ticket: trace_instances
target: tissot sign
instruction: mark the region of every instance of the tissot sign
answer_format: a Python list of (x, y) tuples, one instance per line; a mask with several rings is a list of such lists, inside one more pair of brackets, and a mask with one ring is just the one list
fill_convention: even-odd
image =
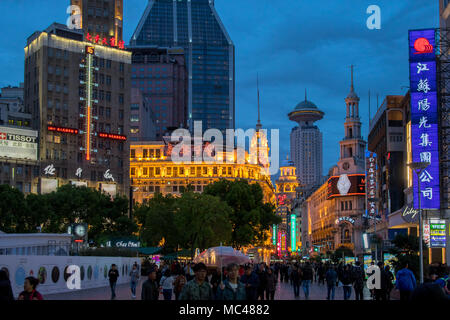
[(418, 208), (418, 180), (421, 182), (421, 207), (427, 209), (440, 209), (439, 174), (439, 161), (438, 116), (436, 66), (436, 59), (435, 52), (436, 46), (434, 29), (427, 30), (409, 30), (409, 37), (410, 82), (411, 100), (411, 135), (412, 157), (412, 162), (429, 162), (430, 164), (421, 174), (418, 179), (416, 174), (413, 174), (414, 195), (414, 208)]
[(24, 159), (37, 160), (38, 140), (38, 135), (37, 131), (31, 130), (13, 128), (0, 126), (0, 157), (5, 157), (17, 159)]

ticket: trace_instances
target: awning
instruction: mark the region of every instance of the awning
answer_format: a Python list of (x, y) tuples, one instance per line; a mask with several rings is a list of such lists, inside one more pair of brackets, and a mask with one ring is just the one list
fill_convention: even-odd
[(137, 249), (140, 254), (149, 255), (153, 255), (158, 253), (162, 250), (161, 249), (160, 247), (140, 247), (142, 248), (137, 248)]

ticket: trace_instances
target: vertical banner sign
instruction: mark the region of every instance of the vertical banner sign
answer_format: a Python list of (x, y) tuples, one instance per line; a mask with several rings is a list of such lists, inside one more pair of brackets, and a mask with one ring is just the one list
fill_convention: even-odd
[(421, 174), (417, 179), (417, 174), (413, 174), (414, 198), (414, 208), (418, 208), (418, 183), (420, 180), (421, 186), (421, 207), (425, 209), (440, 209), (439, 177), (438, 124), (437, 85), (436, 73), (435, 38), (435, 29), (428, 29), (426, 30), (409, 30), (409, 54), (410, 76), (411, 108), (411, 135), (412, 157), (412, 162), (429, 162), (430, 164)]
[(85, 47), (86, 60), (85, 64), (86, 72), (86, 114), (84, 115), (86, 123), (86, 145), (85, 149), (86, 153), (86, 160), (89, 161), (91, 154), (91, 124), (92, 120), (91, 117), (93, 91), (93, 69), (94, 71), (93, 62), (93, 57), (95, 53), (94, 47), (90, 46)]
[(272, 244), (275, 245), (277, 244), (277, 227), (274, 223), (272, 229)]
[(277, 240), (277, 252), (280, 257), (281, 254), (281, 233), (282, 232), (278, 231)]
[(366, 217), (371, 218), (378, 218), (377, 205), (376, 201), (370, 201), (368, 200), (376, 198), (377, 192), (377, 161), (377, 156), (375, 152), (366, 151)]
[(425, 220), (423, 223), (423, 239), (426, 245), (426, 246), (430, 247), (430, 224), (428, 220)]
[(445, 248), (446, 246), (446, 224), (445, 220), (431, 220), (430, 223), (430, 248)]
[(290, 223), (291, 231), (291, 250), (292, 252), (296, 252), (297, 250), (297, 243), (296, 238), (297, 240), (296, 229), (296, 216), (295, 214), (291, 214), (291, 225)]
[(281, 238), (281, 250), (282, 252), (286, 252), (287, 250), (286, 233), (286, 231), (282, 231)]

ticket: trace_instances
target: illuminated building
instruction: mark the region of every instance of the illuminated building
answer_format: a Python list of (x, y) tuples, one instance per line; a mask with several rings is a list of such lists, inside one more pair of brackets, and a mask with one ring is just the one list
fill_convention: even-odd
[(23, 97), (24, 95), (24, 84), (21, 82), (19, 87), (13, 87), (9, 86), (7, 87), (1, 88), (0, 101), (0, 125), (4, 125), (8, 126), (30, 128), (31, 126), (31, 114), (29, 110), (25, 110)]
[(323, 179), (322, 174), (322, 134), (314, 122), (323, 118), (324, 114), (315, 104), (307, 100), (306, 91), (305, 92), (305, 100), (299, 103), (292, 112), (288, 114), (290, 120), (298, 123), (298, 125), (292, 129), (290, 136), (290, 142), (291, 158), (297, 169), (297, 175), (300, 182), (308, 188), (312, 188), (321, 184)]
[(188, 79), (183, 48), (157, 48), (153, 46), (149, 46), (143, 47), (140, 46), (136, 47), (128, 47), (132, 52), (132, 87), (140, 90), (149, 107), (155, 118), (155, 124), (141, 124), (140, 129), (144, 129), (149, 126), (155, 126), (156, 136), (152, 138), (147, 135), (141, 135), (143, 140), (160, 140), (171, 127), (179, 128), (180, 127), (187, 128), (187, 123)]
[[(285, 246), (281, 245), (281, 253), (286, 253), (289, 249), (294, 252), (298, 244), (297, 238), (299, 234), (299, 228), (301, 225), (299, 216), (298, 218), (292, 209), (297, 195), (297, 188), (299, 184), (296, 174), (296, 168), (291, 161), (286, 160), (280, 168), (280, 177), (275, 181), (276, 189), (277, 209), (276, 214), (281, 217), (282, 223), (275, 228), (276, 232), (283, 234), (286, 239)], [(293, 250), (292, 245), (294, 244), (295, 249)], [(294, 239), (291, 237), (295, 235)]]
[(188, 93), (187, 116), (189, 128), (193, 128), (194, 121), (202, 121), (203, 130), (211, 128), (217, 128), (225, 134), (225, 130), (229, 128), (235, 129), (235, 56), (234, 45), (223, 24), (220, 19), (212, 0), (179, 0), (175, 1), (159, 0), (150, 0), (130, 40), (130, 47), (141, 47), (152, 46), (172, 48), (177, 47), (184, 47), (188, 77)]
[(303, 229), (307, 230), (306, 239), (302, 239), (302, 243), (308, 243), (307, 251), (312, 252), (317, 248), (318, 252), (325, 253), (330, 250), (335, 250), (342, 246), (349, 248), (358, 255), (363, 253), (362, 233), (364, 232), (363, 215), (365, 211), (365, 142), (361, 135), (361, 124), (359, 114), (359, 98), (354, 90), (353, 81), (353, 68), (352, 66), (351, 79), (351, 91), (345, 99), (346, 104), (345, 137), (340, 142), (340, 158), (337, 165), (331, 168), (327, 182), (323, 184), (304, 201), (301, 208), (302, 214)]
[(49, 192), (61, 184), (70, 183), (92, 187), (113, 194), (119, 193), (128, 194), (129, 183), (127, 135), (129, 131), (130, 105), (130, 85), (131, 53), (108, 45), (95, 44), (83, 40), (82, 32), (69, 29), (64, 25), (54, 23), (43, 32), (36, 32), (29, 37), (25, 49), (25, 108), (32, 111), (32, 128), (39, 131), (39, 149), (40, 173), (39, 192)]
[[(77, 5), (81, 10), (81, 27), (83, 30), (85, 37), (88, 33), (94, 36), (98, 35), (102, 38), (114, 38), (115, 45), (122, 41), (123, 25), (123, 0), (105, 0), (101, 1), (89, 0), (70, 0), (71, 5)], [(74, 14), (78, 14), (75, 11)]]
[(221, 179), (233, 180), (244, 179), (252, 183), (259, 183), (263, 190), (265, 202), (275, 202), (274, 190), (269, 176), (264, 174), (264, 167), (258, 164), (253, 164), (249, 162), (249, 156), (247, 152), (245, 156), (246, 160), (243, 164), (236, 163), (237, 153), (236, 149), (231, 153), (217, 154), (214, 158), (218, 163), (204, 161), (187, 164), (175, 163), (172, 161), (171, 154), (172, 145), (163, 141), (156, 141), (152, 142), (130, 142), (130, 176), (134, 190), (133, 195), (134, 201), (140, 203), (144, 202), (153, 197), (155, 193), (160, 193), (164, 195), (171, 194), (178, 196), (185, 190), (189, 184), (193, 187), (195, 192), (202, 192), (207, 185)]

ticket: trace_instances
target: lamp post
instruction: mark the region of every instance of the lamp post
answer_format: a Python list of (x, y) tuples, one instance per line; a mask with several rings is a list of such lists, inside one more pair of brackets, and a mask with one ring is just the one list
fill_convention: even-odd
[(420, 283), (422, 284), (424, 281), (423, 258), (423, 226), (422, 219), (421, 196), (421, 192), (420, 177), (421, 173), (431, 164), (428, 162), (413, 162), (406, 165), (409, 167), (416, 173), (418, 181), (418, 194), (419, 216), (419, 246), (420, 268)]

